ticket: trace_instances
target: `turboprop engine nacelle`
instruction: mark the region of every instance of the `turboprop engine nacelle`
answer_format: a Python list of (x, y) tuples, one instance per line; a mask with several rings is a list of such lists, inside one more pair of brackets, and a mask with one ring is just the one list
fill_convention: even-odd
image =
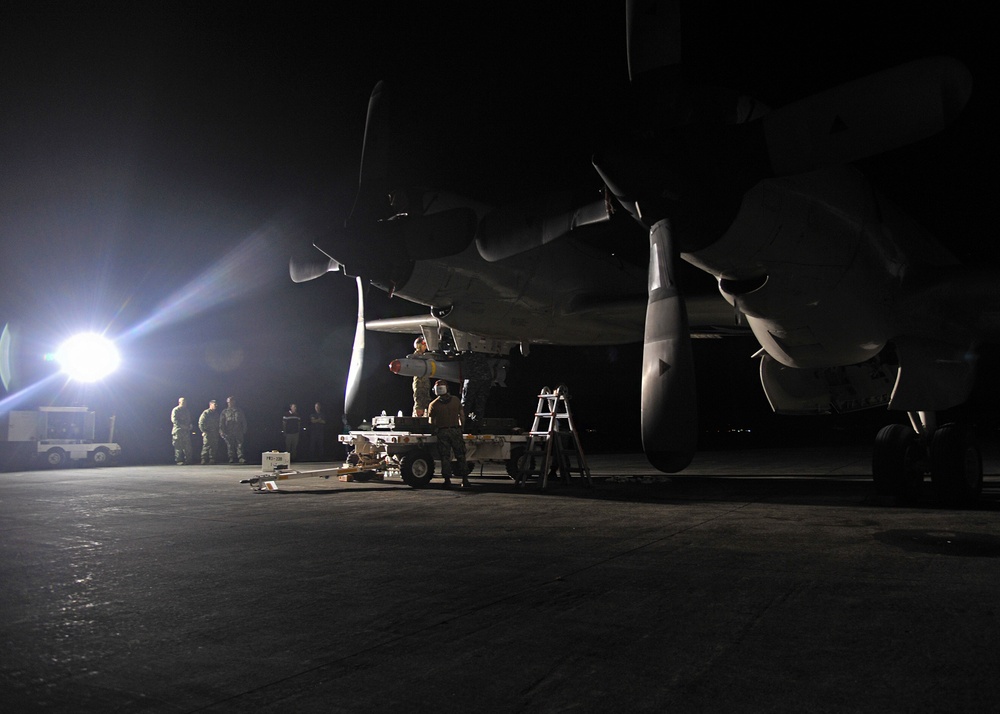
[(446, 361), (440, 361), (432, 359), (412, 358), (393, 359), (389, 366), (390, 371), (401, 376), (427, 377), (434, 379), (440, 379), (450, 382), (461, 384), (464, 378), (462, 372), (462, 360)]

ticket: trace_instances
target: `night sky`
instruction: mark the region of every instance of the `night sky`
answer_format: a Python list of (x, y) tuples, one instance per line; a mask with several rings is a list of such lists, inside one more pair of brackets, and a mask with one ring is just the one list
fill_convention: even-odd
[[(6, 2), (0, 10), (0, 318), (15, 334), (11, 391), (0, 390), (5, 409), (80, 403), (118, 417), (118, 436), (130, 461), (169, 461), (169, 410), (183, 394), (197, 413), (209, 399), (236, 395), (251, 421), (248, 452), (280, 447), (280, 414), (290, 400), (306, 411), (318, 399), (339, 422), (354, 326), (355, 286), (338, 274), (297, 286), (287, 278), (287, 256), (339, 226), (353, 202), (369, 93), (379, 79), (394, 90), (397, 176), (496, 203), (559, 188), (600, 189), (589, 158), (625, 98), (624, 3), (583, 0), (566, 9), (538, 9), (542, 3), (394, 2), (319, 7), (313, 3)], [(685, 17), (685, 63), (691, 79), (742, 90), (774, 106), (908, 60), (941, 53), (959, 57), (972, 70), (975, 83), (971, 105), (952, 129), (928, 141), (862, 162), (880, 190), (912, 212), (964, 259), (994, 259), (998, 96), (994, 23), (985, 5), (936, 2), (911, 5), (909, 14), (852, 3), (769, 4), (769, 9), (702, 3)], [(592, 448), (638, 449), (639, 345), (535, 349), (527, 359), (515, 355), (508, 390), (495, 390), (490, 412), (528, 424), (539, 386), (565, 381), (575, 394), (575, 412)], [(754, 339), (696, 344), (705, 436), (749, 425), (765, 433), (788, 433), (790, 419), (771, 416), (757, 379)], [(120, 342), (124, 368), (99, 386), (68, 386), (43, 358), (62, 338), (82, 329), (105, 331)], [(410, 337), (369, 334), (365, 404), (370, 414), (409, 408), (409, 383), (384, 369), (389, 360), (411, 351)], [(793, 420), (834, 434), (892, 419), (883, 412), (854, 419)], [(369, 317), (419, 314), (423, 309), (369, 290)], [(622, 237), (646, 245), (641, 230)]]

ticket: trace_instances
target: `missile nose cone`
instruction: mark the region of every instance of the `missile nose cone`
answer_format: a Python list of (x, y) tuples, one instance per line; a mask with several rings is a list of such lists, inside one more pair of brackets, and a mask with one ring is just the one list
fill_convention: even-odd
[(389, 368), (392, 373), (398, 374), (401, 368), (401, 363), (399, 359), (396, 359), (389, 363)]

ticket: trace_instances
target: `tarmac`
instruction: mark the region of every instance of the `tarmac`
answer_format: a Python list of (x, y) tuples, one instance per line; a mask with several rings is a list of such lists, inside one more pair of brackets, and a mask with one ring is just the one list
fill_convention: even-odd
[(518, 488), (493, 464), (475, 473), (473, 489), (410, 488), (399, 482), (343, 482), (318, 478), (290, 482), (277, 493), (258, 493), (238, 481), (259, 472), (260, 466), (152, 466), (0, 473), (0, 644), (0, 701), (5, 712), (980, 712), (1000, 710), (1000, 461), (989, 459), (983, 500), (973, 508), (941, 509), (929, 495), (903, 506), (874, 497), (867, 449), (704, 452), (683, 475), (660, 476), (638, 455), (590, 456), (593, 480)]

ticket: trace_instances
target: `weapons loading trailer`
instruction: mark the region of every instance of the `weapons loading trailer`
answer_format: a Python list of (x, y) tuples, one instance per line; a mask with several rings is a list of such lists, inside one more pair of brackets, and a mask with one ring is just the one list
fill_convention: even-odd
[[(434, 476), (437, 438), (430, 433), (426, 418), (386, 416), (373, 418), (373, 428), (355, 430), (339, 435), (338, 439), (348, 451), (347, 460), (342, 466), (307, 470), (293, 470), (289, 468), (290, 460), (287, 453), (270, 452), (262, 455), (262, 474), (240, 482), (249, 483), (255, 491), (277, 490), (279, 482), (305, 478), (321, 478), (325, 480), (335, 476), (341, 481), (400, 480), (411, 487), (418, 488), (428, 485)], [(470, 471), (475, 463), (492, 462), (504, 463), (507, 475), (515, 479), (518, 472), (518, 461), (525, 453), (529, 437), (512, 426), (512, 420), (485, 420), (482, 429), (506, 433), (463, 434)]]

